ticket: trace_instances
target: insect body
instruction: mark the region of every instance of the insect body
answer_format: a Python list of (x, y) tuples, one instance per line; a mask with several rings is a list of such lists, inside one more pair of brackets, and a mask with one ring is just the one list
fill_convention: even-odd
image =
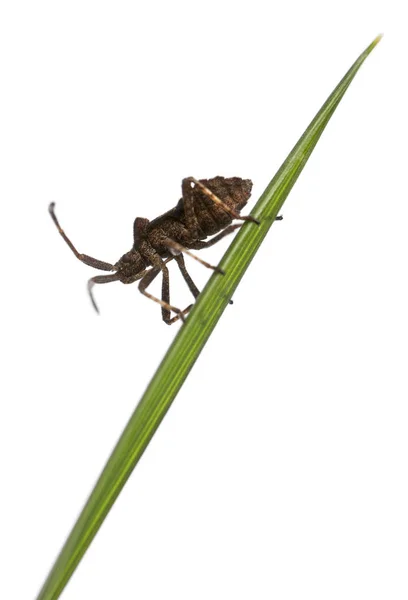
[[(88, 283), (88, 288), (94, 308), (98, 311), (92, 292), (93, 285), (117, 281), (128, 284), (139, 280), (139, 290), (143, 294), (161, 305), (163, 320), (168, 324), (184, 318), (191, 306), (182, 311), (170, 304), (168, 261), (175, 259), (182, 275), (194, 297), (198, 297), (199, 291), (186, 270), (183, 253), (188, 254), (209, 268), (221, 273), (221, 269), (208, 264), (190, 252), (211, 246), (243, 224), (232, 224), (233, 219), (257, 222), (252, 216), (240, 216), (240, 211), (246, 204), (251, 194), (252, 182), (237, 177), (227, 178), (219, 177), (197, 180), (191, 177), (184, 179), (182, 183), (182, 197), (175, 207), (152, 221), (139, 217), (134, 220), (134, 243), (132, 249), (121, 257), (116, 264), (107, 263), (78, 252), (70, 240), (60, 226), (54, 211), (55, 203), (51, 204), (49, 208), (51, 216), (61, 235), (79, 260), (88, 265), (104, 271), (113, 271), (108, 275), (101, 275), (91, 278)], [(161, 300), (147, 292), (147, 288), (160, 272), (162, 276), (162, 296)], [(206, 241), (208, 236), (215, 236)], [(176, 314), (171, 318), (171, 312)]]

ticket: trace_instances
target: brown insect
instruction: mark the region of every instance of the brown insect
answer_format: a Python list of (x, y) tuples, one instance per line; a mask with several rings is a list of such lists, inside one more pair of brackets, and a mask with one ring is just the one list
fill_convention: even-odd
[[(92, 293), (93, 285), (117, 281), (127, 284), (140, 280), (139, 289), (142, 294), (161, 305), (163, 320), (169, 325), (179, 319), (183, 320), (192, 305), (183, 310), (170, 305), (169, 274), (167, 263), (171, 260), (175, 260), (194, 298), (200, 293), (187, 271), (184, 262), (183, 253), (187, 254), (205, 266), (219, 273), (224, 273), (219, 267), (213, 266), (194, 255), (189, 251), (210, 247), (244, 223), (231, 224), (233, 219), (258, 223), (252, 216), (240, 216), (239, 211), (246, 205), (251, 193), (252, 182), (237, 177), (227, 178), (219, 177), (199, 180), (189, 177), (182, 181), (182, 197), (174, 208), (153, 220), (137, 217), (134, 222), (134, 243), (132, 249), (121, 257), (115, 265), (107, 263), (78, 252), (61, 227), (54, 212), (55, 203), (50, 203), (49, 212), (60, 234), (79, 260), (88, 265), (104, 271), (114, 271), (109, 275), (98, 275), (88, 281), (88, 290), (95, 310), (99, 312)], [(145, 291), (159, 273), (162, 273), (162, 300)], [(218, 234), (207, 241), (202, 241), (213, 234)], [(171, 311), (176, 315), (171, 318)]]

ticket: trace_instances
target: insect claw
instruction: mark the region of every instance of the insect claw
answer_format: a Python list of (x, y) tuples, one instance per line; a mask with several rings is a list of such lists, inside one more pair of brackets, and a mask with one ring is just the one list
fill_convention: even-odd
[(217, 266), (214, 269), (215, 272), (221, 274), (221, 275), (225, 275), (226, 274), (224, 270), (221, 268)]

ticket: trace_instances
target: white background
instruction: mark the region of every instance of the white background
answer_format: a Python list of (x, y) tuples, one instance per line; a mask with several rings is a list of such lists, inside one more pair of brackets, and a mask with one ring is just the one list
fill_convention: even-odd
[[(179, 327), (162, 324), (159, 307), (141, 296), (136, 287), (117, 283), (95, 289), (102, 316), (93, 313), (84, 284), (94, 271), (78, 262), (58, 235), (46, 209), (55, 200), (60, 221), (80, 251), (113, 263), (131, 247), (133, 218), (153, 218), (178, 202), (182, 177), (243, 176), (253, 179), (256, 200), (306, 126), (359, 53), (382, 31), (386, 35), (356, 77), (283, 208), (284, 221), (272, 229), (183, 388), (63, 595), (64, 600), (252, 598), (261, 599), (407, 598), (408, 518), (407, 252), (406, 119), (407, 31), (402, 1), (216, 2), (28, 2), (5, 0), (0, 12), (0, 143), (1, 185), (0, 236), (2, 264), (0, 451), (1, 470), (0, 597), (9, 600), (34, 598), (120, 433)], [(174, 271), (172, 301), (181, 308), (190, 301), (189, 292)], [(193, 277), (202, 288), (210, 273), (188, 260)], [(216, 263), (228, 245), (228, 240), (201, 255)]]

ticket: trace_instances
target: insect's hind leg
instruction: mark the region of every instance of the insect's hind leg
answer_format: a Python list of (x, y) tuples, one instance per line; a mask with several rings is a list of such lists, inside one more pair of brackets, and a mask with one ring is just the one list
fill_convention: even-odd
[(54, 202), (49, 205), (49, 210), (51, 217), (59, 232), (62, 237), (67, 244), (78, 259), (89, 266), (96, 268), (100, 270), (109, 271), (115, 271), (115, 267), (112, 264), (102, 261), (81, 253), (79, 253), (71, 241), (67, 236), (61, 227), (57, 218), (55, 214), (55, 204)]
[(183, 180), (182, 185), (185, 209), (186, 211), (186, 197), (188, 202), (189, 195), (191, 198), (191, 192), (185, 195), (189, 186), (191, 191), (191, 183), (200, 188), (216, 205), (220, 206), (223, 210), (231, 215), (234, 219), (253, 222), (259, 225), (259, 221), (250, 215), (242, 216), (236, 211), (230, 207), (217, 196), (208, 188), (202, 183), (198, 180), (193, 177), (188, 177)]
[(184, 253), (197, 260), (200, 264), (221, 274), (225, 273), (217, 266), (212, 265), (198, 257), (192, 253), (185, 247), (174, 240), (170, 238), (165, 238), (162, 242), (168, 248), (175, 253), (175, 257), (181, 253)]

